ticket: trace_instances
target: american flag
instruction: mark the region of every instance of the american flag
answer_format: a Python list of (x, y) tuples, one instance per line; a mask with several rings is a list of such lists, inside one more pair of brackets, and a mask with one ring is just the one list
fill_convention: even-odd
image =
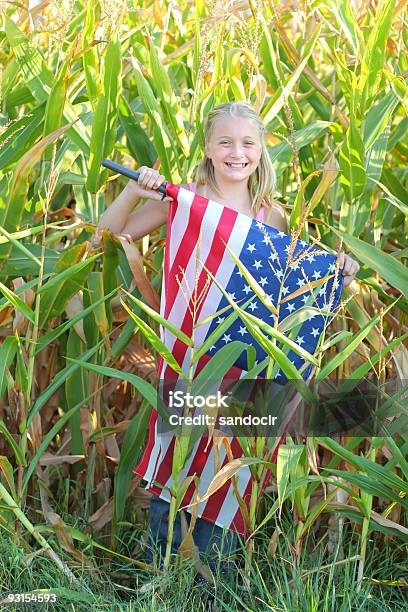
[[(245, 311), (274, 326), (302, 309), (305, 315), (290, 331), (297, 346), (313, 354), (325, 329), (339, 304), (342, 290), (342, 277), (334, 256), (314, 245), (309, 244), (230, 208), (176, 185), (168, 184), (166, 191), (174, 199), (169, 207), (161, 305), (161, 314), (191, 338), (195, 322), (194, 345), (196, 351), (231, 311), (231, 307), (218, 316), (211, 316), (231, 305), (216, 283), (209, 281), (209, 271), (232, 300), (241, 304), (254, 295), (250, 285), (230, 254), (229, 249), (236, 255), (270, 299), (275, 309), (267, 308), (257, 296), (251, 300)], [(160, 435), (157, 425), (157, 413), (153, 411), (150, 423), (148, 444), (135, 473), (149, 482), (148, 490), (168, 501), (170, 497), (165, 487), (171, 482), (171, 476), (174, 436)], [(219, 525), (244, 532), (243, 520), (230, 480), (199, 507), (198, 515)], [(181, 477), (195, 474), (200, 477), (198, 492), (200, 496), (204, 494), (214, 475), (214, 460), (211, 442), (204, 436), (197, 443)], [(237, 318), (219, 339), (211, 345), (207, 353), (195, 364), (195, 375), (199, 372), (211, 356), (228, 343), (238, 340), (252, 345), (256, 351), (256, 363), (261, 363), (267, 355), (264, 350), (253, 338), (241, 319)], [(187, 376), (189, 370), (191, 349), (167, 329), (161, 328), (161, 337)], [(297, 352), (277, 343), (305, 379), (309, 376), (312, 368)], [(237, 475), (238, 490), (245, 501), (249, 500), (251, 489), (250, 471), (244, 467)], [(247, 358), (244, 352), (225, 376), (230, 379), (240, 377), (248, 368)], [(159, 364), (159, 378), (165, 381), (176, 381), (180, 376), (162, 360)], [(192, 482), (183, 500), (183, 507), (191, 502), (196, 487)], [(231, 438), (231, 447), (235, 458), (243, 455), (237, 439)], [(280, 368), (276, 373), (275, 380), (282, 383), (288, 380)], [(221, 467), (229, 462), (225, 450), (221, 449)]]

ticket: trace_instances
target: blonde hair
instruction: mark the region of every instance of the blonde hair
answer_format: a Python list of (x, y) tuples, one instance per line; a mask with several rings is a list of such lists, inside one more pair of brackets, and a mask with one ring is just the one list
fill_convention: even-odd
[[(251, 197), (251, 207), (254, 214), (257, 215), (262, 205), (269, 209), (273, 203), (273, 195), (276, 183), (275, 174), (265, 143), (264, 135), (265, 131), (265, 126), (259, 114), (249, 104), (241, 102), (229, 102), (220, 104), (209, 112), (204, 124), (204, 133), (205, 143), (207, 143), (213, 134), (215, 123), (219, 118), (228, 117), (241, 117), (252, 121), (258, 127), (261, 146), (261, 156), (257, 169), (249, 176), (248, 185)], [(211, 158), (210, 160), (204, 152), (204, 158), (198, 165), (194, 172), (194, 179), (198, 185), (208, 184), (210, 188), (222, 197), (215, 179), (214, 167)]]

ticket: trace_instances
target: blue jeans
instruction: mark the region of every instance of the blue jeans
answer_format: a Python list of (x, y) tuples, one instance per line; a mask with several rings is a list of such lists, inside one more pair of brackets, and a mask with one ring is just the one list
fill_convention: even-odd
[[(197, 518), (193, 533), (193, 539), (199, 550), (201, 559), (208, 564), (213, 572), (217, 574), (217, 569), (221, 557), (229, 554), (236, 548), (237, 542), (236, 534), (228, 529), (224, 529), (202, 518)], [(170, 503), (152, 494), (150, 506), (150, 524), (147, 554), (147, 563), (152, 563), (154, 551), (158, 549), (161, 558), (158, 560), (161, 565), (164, 560), (167, 540), (168, 522)], [(182, 541), (180, 513), (177, 514), (174, 526), (172, 549), (172, 553), (176, 553)], [(184, 512), (189, 525), (191, 516), (188, 512)]]

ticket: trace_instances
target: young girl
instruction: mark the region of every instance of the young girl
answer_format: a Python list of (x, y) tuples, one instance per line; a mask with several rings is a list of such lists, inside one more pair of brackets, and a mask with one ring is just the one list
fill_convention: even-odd
[[(274, 187), (274, 173), (264, 141), (265, 126), (257, 112), (246, 103), (224, 103), (213, 109), (208, 115), (205, 125), (205, 153), (203, 159), (196, 169), (194, 183), (182, 186), (198, 194), (284, 232), (288, 231), (284, 212), (280, 205), (273, 200)], [(111, 232), (131, 235), (133, 240), (137, 240), (157, 229), (167, 221), (169, 197), (165, 197), (155, 190), (166, 180), (159, 172), (144, 166), (139, 169), (140, 175), (137, 182), (130, 180), (123, 191), (109, 207), (99, 221), (98, 228), (108, 228)], [(151, 504), (151, 529), (148, 562), (152, 561), (152, 544), (157, 541), (164, 556), (167, 537), (168, 495), (164, 489), (151, 484), (155, 480), (164, 487), (167, 482), (160, 482), (160, 463), (163, 455), (153, 418), (151, 422), (148, 445), (135, 473), (149, 482), (148, 490), (153, 493)], [(209, 499), (193, 531), (194, 540), (202, 554), (211, 551), (210, 566), (215, 569), (215, 551), (225, 547), (228, 551), (235, 546), (235, 535), (231, 530), (231, 522), (222, 519), (224, 515), (234, 516), (235, 509), (225, 512), (225, 503), (234, 504), (231, 498), (220, 500), (213, 501)], [(343, 268), (344, 286), (350, 284), (359, 268), (356, 262), (342, 252), (339, 265)], [(209, 458), (200, 446), (189, 469), (190, 475), (197, 464), (197, 474), (201, 475)], [(175, 523), (173, 551), (181, 544), (180, 516)], [(147, 202), (133, 213), (133, 209), (138, 198), (147, 198)], [(223, 504), (223, 513), (215, 506)]]

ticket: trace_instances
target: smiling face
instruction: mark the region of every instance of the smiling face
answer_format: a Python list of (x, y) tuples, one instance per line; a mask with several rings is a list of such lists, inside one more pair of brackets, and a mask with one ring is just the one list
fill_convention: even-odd
[(212, 133), (205, 147), (207, 157), (212, 160), (216, 180), (236, 182), (246, 180), (256, 169), (260, 160), (262, 151), (258, 127), (251, 120), (237, 116), (233, 117), (218, 118), (215, 124)]

